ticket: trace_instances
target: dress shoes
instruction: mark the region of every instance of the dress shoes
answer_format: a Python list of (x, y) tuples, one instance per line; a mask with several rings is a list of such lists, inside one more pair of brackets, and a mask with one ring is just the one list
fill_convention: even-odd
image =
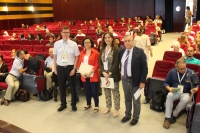
[(170, 120), (165, 120), (163, 124), (163, 126), (165, 129), (169, 129), (170, 125)]
[(172, 116), (171, 121), (170, 123), (173, 124), (176, 122), (176, 117)]
[(72, 111), (77, 111), (77, 108), (74, 104), (72, 107)]
[(123, 123), (124, 123), (130, 120), (132, 118), (127, 117), (123, 117), (121, 121)]
[(138, 120), (134, 119), (132, 119), (132, 120), (129, 124), (132, 126), (136, 125), (138, 122)]
[(3, 105), (5, 101), (5, 98), (1, 98), (0, 100), (0, 104)]
[(68, 107), (66, 106), (61, 105), (58, 109), (57, 111), (59, 111), (59, 112), (65, 109), (66, 108)]

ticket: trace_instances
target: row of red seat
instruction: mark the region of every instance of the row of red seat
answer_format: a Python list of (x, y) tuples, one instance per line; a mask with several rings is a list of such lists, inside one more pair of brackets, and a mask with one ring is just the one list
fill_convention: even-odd
[(0, 40), (0, 45), (46, 45), (46, 44), (50, 42), (47, 40), (40, 40), (42, 41), (36, 40)]

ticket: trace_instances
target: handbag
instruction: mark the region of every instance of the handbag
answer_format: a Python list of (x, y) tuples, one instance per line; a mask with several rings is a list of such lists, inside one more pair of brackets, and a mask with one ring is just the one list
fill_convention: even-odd
[(44, 89), (40, 92), (39, 96), (39, 100), (43, 101), (47, 101), (53, 98), (52, 93), (53, 92), (48, 91), (50, 90)]
[(29, 101), (30, 97), (30, 94), (26, 91), (22, 89), (18, 89), (18, 90), (15, 95), (15, 99), (20, 101), (25, 102)]

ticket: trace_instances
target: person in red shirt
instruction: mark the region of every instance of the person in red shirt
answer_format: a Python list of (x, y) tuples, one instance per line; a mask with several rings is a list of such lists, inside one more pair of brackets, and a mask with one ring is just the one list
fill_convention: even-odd
[(84, 38), (82, 42), (82, 47), (83, 45), (85, 49), (80, 53), (80, 55), (78, 63), (78, 69), (80, 69), (81, 63), (83, 63), (94, 66), (92, 70), (88, 73), (81, 73), (81, 79), (83, 83), (85, 91), (86, 91), (86, 97), (87, 105), (82, 109), (85, 110), (89, 110), (87, 109), (91, 108), (91, 98), (93, 97), (95, 105), (94, 112), (95, 113), (99, 111), (99, 99), (98, 95), (99, 83), (100, 78), (99, 71), (99, 53), (94, 48), (93, 50), (94, 45), (94, 41), (90, 38), (86, 38), (88, 37)]

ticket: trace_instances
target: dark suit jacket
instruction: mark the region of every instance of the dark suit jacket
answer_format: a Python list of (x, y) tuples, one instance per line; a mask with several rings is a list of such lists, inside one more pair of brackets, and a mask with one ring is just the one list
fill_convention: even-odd
[[(120, 71), (119, 67), (120, 63), (120, 49), (118, 47), (114, 47), (113, 52), (113, 56), (112, 67), (107, 71), (105, 71), (105, 72), (109, 73), (107, 72), (111, 72), (112, 74), (111, 76), (114, 80), (114, 82), (119, 82), (120, 80)], [(100, 71), (101, 76), (102, 76), (102, 72), (104, 72), (103, 62), (102, 62), (101, 58), (102, 54), (102, 51), (100, 51), (99, 61)]]
[[(140, 83), (145, 83), (147, 74), (148, 74), (148, 69), (146, 56), (143, 50), (144, 49), (139, 48), (134, 46), (133, 49), (132, 54), (131, 69), (132, 77), (132, 81), (133, 87), (139, 86)], [(121, 60), (126, 49), (123, 49), (120, 54), (120, 58)]]
[[(8, 73), (8, 69), (6, 64), (4, 63), (3, 63), (0, 69), (0, 73)], [(6, 77), (4, 77), (0, 76), (0, 82), (4, 82)]]

